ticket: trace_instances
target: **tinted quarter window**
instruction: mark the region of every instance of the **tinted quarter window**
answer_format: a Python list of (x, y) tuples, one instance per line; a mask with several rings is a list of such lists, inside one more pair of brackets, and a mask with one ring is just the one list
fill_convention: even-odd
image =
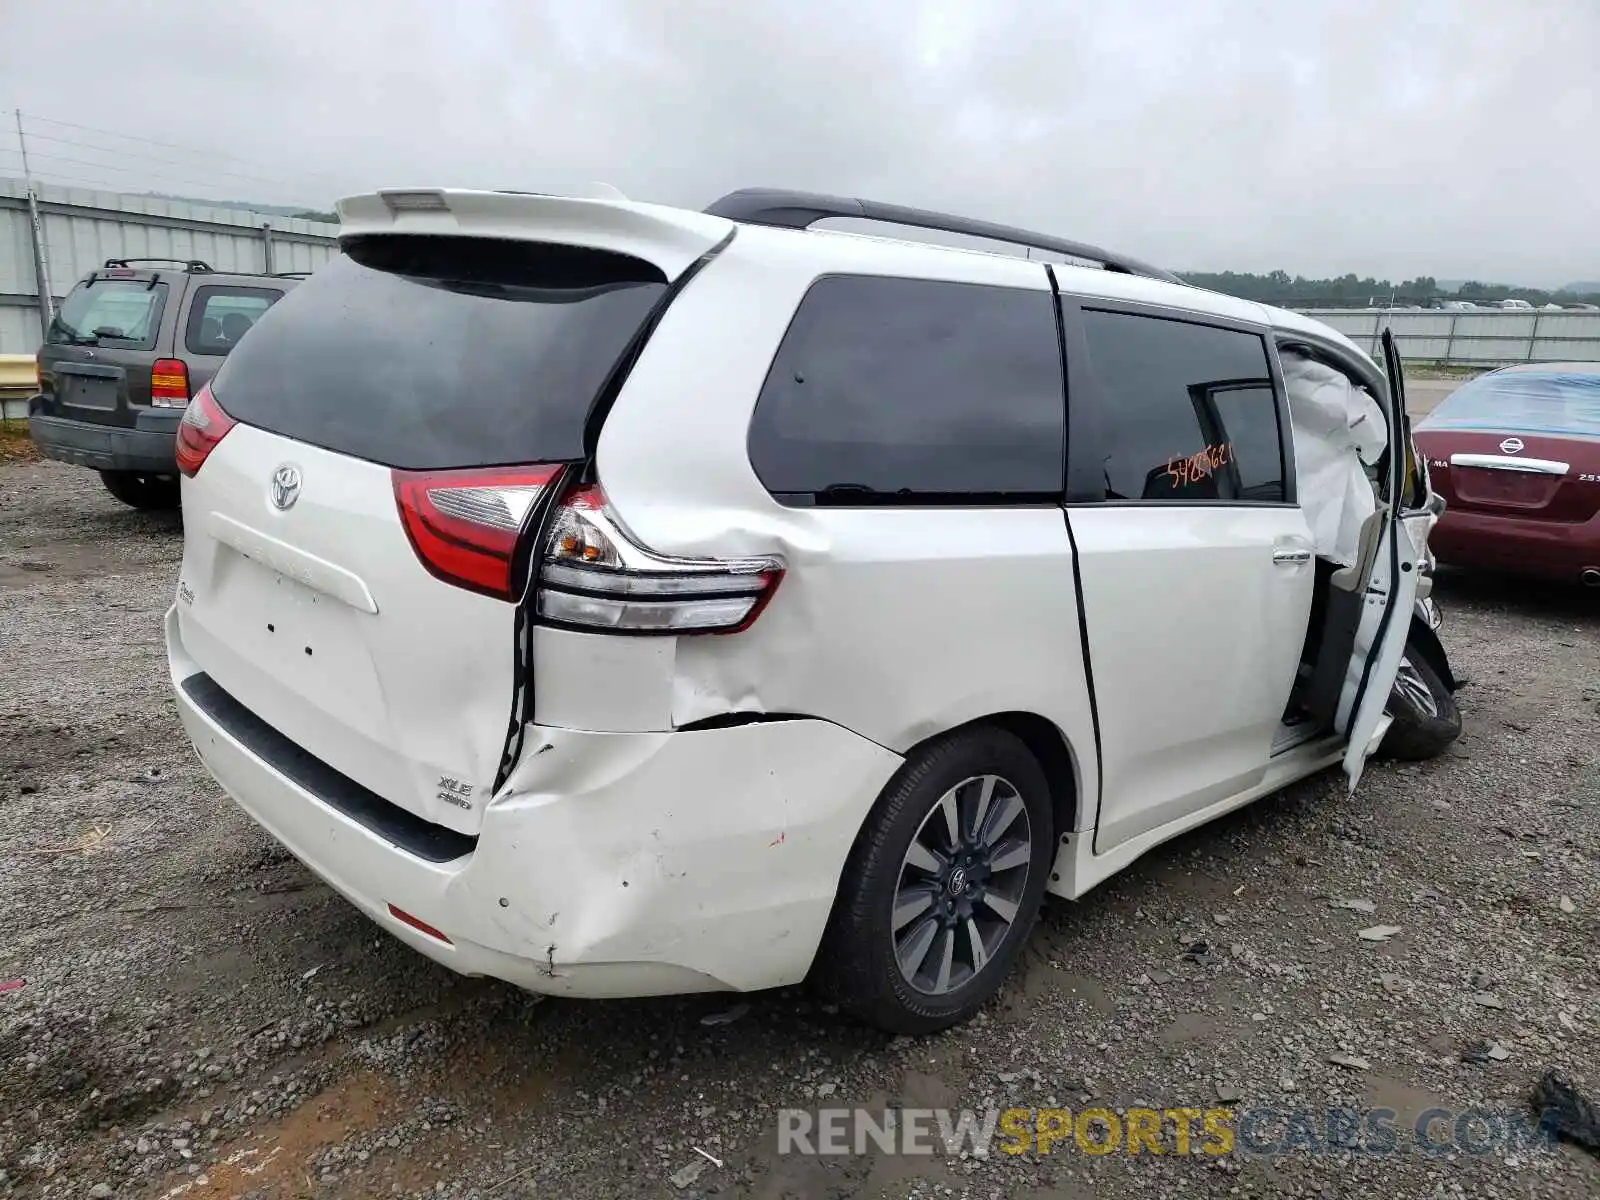
[(192, 353), (207, 355), (226, 355), (268, 308), (284, 295), (279, 289), (211, 285), (196, 288), (186, 323), (185, 343)]
[(1061, 493), (1063, 471), (1064, 397), (1053, 301), (1049, 292), (949, 282), (837, 276), (821, 279), (810, 288), (780, 346), (754, 412), (749, 438), (752, 465), (768, 490), (778, 495), (841, 504), (921, 502), (981, 503), (994, 500), (1048, 499)]
[(1098, 418), (1106, 499), (1166, 501), (1283, 501), (1285, 497), (1283, 442), (1264, 340), (1259, 335), (1186, 322), (1124, 313), (1086, 310), (1082, 313), (1092, 372), (1103, 404)]
[(49, 327), (46, 342), (56, 344), (99, 345), (124, 349), (153, 349), (159, 332), (162, 313), (168, 289), (167, 284), (159, 281), (94, 278), (78, 283), (66, 297)]

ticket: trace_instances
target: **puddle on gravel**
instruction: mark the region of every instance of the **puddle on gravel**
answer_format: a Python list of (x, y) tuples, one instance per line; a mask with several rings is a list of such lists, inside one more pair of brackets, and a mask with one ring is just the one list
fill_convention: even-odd
[(0, 590), (14, 589), (20, 590), (31, 586), (38, 576), (53, 571), (52, 564), (33, 561), (23, 561), (12, 563), (0, 562)]
[(1459, 1098), (1453, 1103), (1437, 1094), (1398, 1079), (1380, 1074), (1372, 1074), (1365, 1081), (1365, 1105), (1369, 1108), (1388, 1108), (1396, 1111), (1396, 1128), (1411, 1129), (1421, 1114), (1431, 1109), (1445, 1109), (1457, 1112), (1465, 1106)]

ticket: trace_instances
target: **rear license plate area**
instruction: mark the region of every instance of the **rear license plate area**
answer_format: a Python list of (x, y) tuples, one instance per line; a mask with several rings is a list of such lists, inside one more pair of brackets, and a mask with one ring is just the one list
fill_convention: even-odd
[(1457, 496), (1462, 502), (1521, 508), (1538, 508), (1547, 504), (1560, 483), (1560, 477), (1519, 471), (1478, 468), (1455, 468), (1453, 480)]
[(119, 405), (120, 383), (117, 379), (62, 374), (60, 378), (62, 390), (62, 402), (69, 407), (98, 411), (115, 411)]
[(331, 696), (354, 700), (352, 707), (371, 718), (360, 730), (370, 736), (384, 710), (382, 693), (359, 627), (360, 615), (339, 600), (315, 590), (224, 545), (218, 545), (217, 573), (204, 617), (207, 628), (280, 685), (300, 695), (314, 709)]

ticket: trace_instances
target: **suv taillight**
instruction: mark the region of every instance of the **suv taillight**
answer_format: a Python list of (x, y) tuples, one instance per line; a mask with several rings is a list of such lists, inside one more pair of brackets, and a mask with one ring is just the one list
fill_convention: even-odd
[(503, 600), (517, 600), (521, 581), (513, 578), (519, 537), (542, 492), (563, 470), (558, 466), (537, 465), (525, 467), (424, 471), (393, 470), (392, 475), (397, 505), (406, 532), (422, 564), (436, 577), (448, 583)]
[(190, 401), (190, 388), (186, 363), (178, 359), (164, 358), (156, 361), (152, 367), (151, 404), (156, 407), (184, 408)]
[(749, 627), (770, 599), (783, 575), (784, 563), (771, 557), (728, 560), (673, 558), (649, 552), (632, 539), (609, 510), (600, 486), (578, 487), (564, 497), (557, 512), (540, 563), (537, 587), (537, 616), (546, 623), (586, 630), (636, 634), (733, 633)]
[[(638, 634), (733, 633), (748, 627), (768, 601), (783, 573), (783, 563), (771, 558), (723, 560), (669, 558), (644, 549), (619, 526), (598, 486), (575, 487), (561, 499), (536, 562), (535, 609), (543, 623), (584, 630)], [(528, 467), (392, 472), (397, 504), (406, 532), (423, 566), (440, 580), (499, 599), (515, 602), (523, 593), (526, 573), (518, 570), (519, 550), (533, 531), (532, 519), (544, 490), (558, 484), (562, 466), (537, 465)]]
[(212, 394), (211, 387), (207, 383), (188, 404), (178, 428), (176, 442), (176, 458), (179, 469), (184, 475), (192, 477), (200, 470), (209, 455), (236, 423), (219, 405)]

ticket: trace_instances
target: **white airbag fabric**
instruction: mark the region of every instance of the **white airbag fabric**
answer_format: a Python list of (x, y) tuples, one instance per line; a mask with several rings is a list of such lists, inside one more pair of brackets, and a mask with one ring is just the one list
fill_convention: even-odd
[(1389, 444), (1384, 412), (1372, 396), (1335, 368), (1287, 350), (1282, 356), (1296, 461), (1298, 498), (1309, 523), (1317, 556), (1347, 567), (1357, 562), (1361, 526), (1376, 509), (1376, 497), (1362, 464), (1375, 464)]

